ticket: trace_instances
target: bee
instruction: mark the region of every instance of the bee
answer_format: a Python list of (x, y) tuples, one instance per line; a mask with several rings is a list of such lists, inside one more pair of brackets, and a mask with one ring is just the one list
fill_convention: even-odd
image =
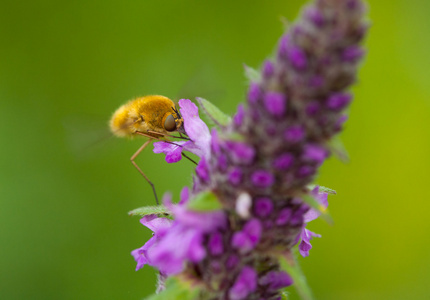
[[(169, 137), (189, 140), (184, 129), (184, 121), (173, 101), (166, 97), (159, 95), (151, 95), (147, 96), (141, 97), (132, 100), (121, 106), (116, 110), (111, 118), (109, 125), (113, 134), (119, 137), (128, 137), (132, 138), (136, 136), (142, 136), (149, 139), (133, 154), (130, 159), (133, 165), (151, 186), (158, 206), (158, 200), (154, 185), (136, 163), (135, 160), (140, 153), (154, 140), (161, 140), (167, 142), (173, 143), (168, 140)], [(180, 136), (175, 136), (170, 133), (178, 132)]]

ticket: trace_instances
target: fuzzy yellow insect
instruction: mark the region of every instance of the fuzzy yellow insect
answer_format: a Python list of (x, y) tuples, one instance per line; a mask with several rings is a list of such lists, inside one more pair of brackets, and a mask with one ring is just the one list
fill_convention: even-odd
[[(153, 183), (148, 178), (138, 166), (134, 160), (153, 139), (167, 141), (168, 137), (174, 137), (176, 138), (189, 139), (181, 135), (186, 135), (184, 128), (184, 121), (172, 100), (166, 97), (158, 95), (150, 95), (133, 99), (120, 107), (115, 111), (110, 121), (110, 128), (113, 134), (119, 137), (126, 137), (143, 136), (149, 138), (133, 155), (130, 159), (132, 163), (140, 173), (152, 187), (155, 198), (158, 206), (158, 200)], [(181, 137), (173, 136), (168, 133), (178, 132)]]

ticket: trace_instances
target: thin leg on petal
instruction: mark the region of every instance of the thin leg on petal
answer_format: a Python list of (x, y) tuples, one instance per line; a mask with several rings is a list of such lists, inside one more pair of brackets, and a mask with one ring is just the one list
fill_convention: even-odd
[(187, 155), (183, 152), (181, 153), (182, 155), (183, 156), (196, 165), (197, 165), (197, 163)]
[(145, 179), (150, 185), (152, 188), (154, 196), (155, 196), (156, 204), (159, 205), (158, 199), (155, 188), (153, 184), (134, 161), (137, 157), (143, 150), (145, 148), (149, 145), (152, 140), (153, 139), (150, 139), (144, 143), (133, 155), (130, 159), (132, 164), (134, 165), (134, 166)]

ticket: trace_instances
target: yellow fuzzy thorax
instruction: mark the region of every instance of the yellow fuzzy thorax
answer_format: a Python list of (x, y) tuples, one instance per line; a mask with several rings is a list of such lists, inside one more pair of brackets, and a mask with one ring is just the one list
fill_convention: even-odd
[[(133, 99), (120, 107), (115, 111), (110, 121), (110, 128), (113, 134), (120, 137), (132, 137), (137, 132), (149, 133), (148, 131), (158, 132), (162, 134), (167, 134), (167, 132), (164, 128), (164, 122), (169, 115), (173, 115), (182, 125), (182, 120), (179, 115), (175, 112), (175, 105), (173, 101), (166, 97), (158, 95), (151, 95)], [(151, 135), (156, 136), (156, 135), (148, 133)]]

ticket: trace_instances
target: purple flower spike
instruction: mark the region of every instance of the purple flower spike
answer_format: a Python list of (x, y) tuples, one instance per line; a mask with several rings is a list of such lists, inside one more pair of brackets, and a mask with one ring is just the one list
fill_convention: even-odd
[[(282, 288), (292, 284), (292, 280), (279, 263), (279, 255), (291, 253), (296, 246), (302, 256), (309, 256), (312, 238), (321, 236), (307, 229), (307, 224), (320, 216), (328, 204), (327, 195), (318, 188), (310, 189), (320, 166), (330, 155), (331, 140), (341, 129), (346, 117), (345, 110), (352, 101), (352, 95), (348, 92), (357, 77), (356, 71), (365, 50), (359, 45), (368, 27), (363, 20), (364, 6), (361, 0), (311, 0), (301, 16), (280, 39), (276, 55), (262, 64), (259, 76), (250, 84), (247, 94), (247, 103), (239, 105), (236, 113), (229, 123), (219, 122), (218, 127), (211, 132), (199, 118), (197, 107), (189, 100), (180, 100), (179, 104), (185, 131), (190, 140), (154, 143), (154, 152), (166, 154), (166, 161), (172, 163), (181, 160), (182, 151), (189, 151), (200, 157), (193, 178), (193, 186), (182, 190), (180, 202), (175, 206), (168, 197), (163, 202), (167, 210), (166, 219), (153, 215), (144, 217), (141, 222), (155, 233), (143, 247), (132, 251), (138, 269), (147, 264), (158, 269), (162, 275), (158, 289), (164, 288), (164, 280), (171, 276), (191, 278), (207, 299), (262, 300), (280, 300)], [(318, 210), (311, 207), (307, 200), (312, 196), (319, 204)]]
[(274, 176), (269, 172), (267, 171), (262, 170), (258, 170), (253, 173), (251, 178), (252, 182), (256, 187), (265, 188), (272, 186), (275, 180)]
[(279, 93), (271, 92), (270, 92), (265, 95), (264, 99), (265, 107), (268, 112), (274, 116), (278, 117), (282, 117), (285, 113), (286, 103), (286, 99), (284, 95)]
[(242, 300), (247, 299), (247, 297), (250, 293), (254, 292), (257, 286), (257, 272), (251, 267), (245, 266), (240, 273), (232, 287), (229, 292), (229, 299), (234, 300)]

